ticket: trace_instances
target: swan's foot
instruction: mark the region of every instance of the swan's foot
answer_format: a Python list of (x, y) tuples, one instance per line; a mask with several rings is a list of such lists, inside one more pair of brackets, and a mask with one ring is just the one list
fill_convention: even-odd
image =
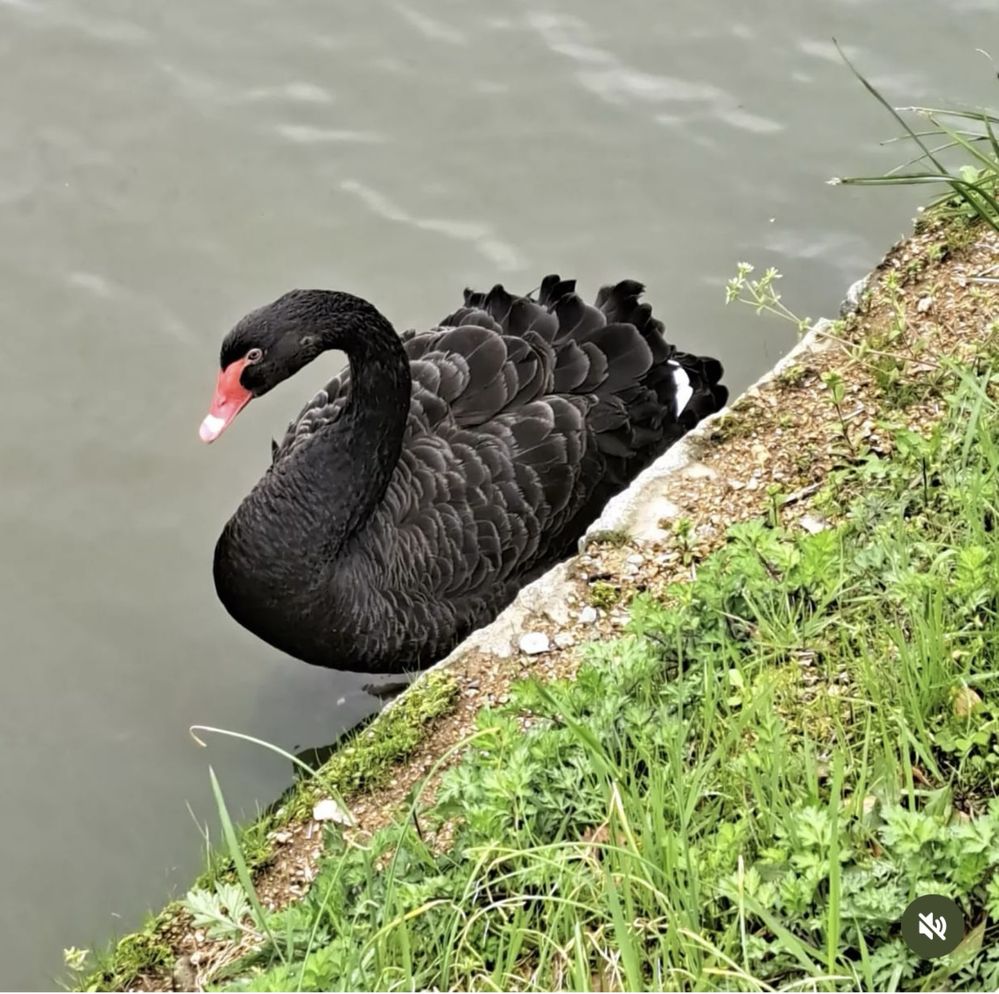
[(405, 675), (393, 676), (383, 681), (363, 685), (361, 689), (366, 693), (379, 699), (386, 703), (392, 700), (409, 687), (417, 674)]

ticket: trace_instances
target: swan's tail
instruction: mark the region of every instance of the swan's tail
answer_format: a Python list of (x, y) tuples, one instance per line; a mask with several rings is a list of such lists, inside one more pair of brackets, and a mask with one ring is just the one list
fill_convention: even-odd
[(704, 418), (722, 409), (728, 401), (729, 391), (720, 381), (723, 374), (723, 367), (717, 359), (676, 352), (670, 361), (671, 373), (675, 386), (675, 399), (674, 406), (675, 416), (688, 430)]
[(487, 293), (465, 290), (465, 305), (441, 323), (446, 326), (470, 324), (491, 328), (501, 333), (544, 344), (538, 355), (549, 364), (549, 381), (554, 392), (596, 395), (599, 402), (588, 418), (605, 455), (643, 462), (664, 450), (705, 417), (723, 408), (728, 399), (728, 389), (720, 383), (724, 369), (718, 359), (680, 352), (666, 340), (664, 324), (652, 315), (652, 306), (640, 299), (645, 287), (636, 280), (625, 280), (601, 288), (593, 305), (585, 303), (576, 292), (574, 280), (564, 280), (554, 273), (542, 280), (536, 297), (511, 295), (499, 284)]
[(655, 391), (659, 401), (684, 431), (690, 430), (701, 420), (724, 407), (728, 399), (728, 389), (721, 382), (724, 367), (717, 359), (679, 351), (666, 341), (664, 324), (653, 316), (651, 305), (640, 300), (645, 288), (639, 281), (625, 280), (611, 286), (604, 286), (597, 294), (596, 305), (604, 314), (608, 322), (623, 322), (635, 325), (653, 352), (653, 363), (643, 383)]

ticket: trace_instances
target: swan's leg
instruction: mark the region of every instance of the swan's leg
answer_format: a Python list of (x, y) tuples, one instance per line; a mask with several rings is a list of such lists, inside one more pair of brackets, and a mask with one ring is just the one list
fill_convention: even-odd
[(374, 683), (364, 684), (361, 689), (368, 694), (378, 698), (387, 703), (396, 697), (409, 687), (418, 674), (406, 674), (394, 675), (385, 680)]

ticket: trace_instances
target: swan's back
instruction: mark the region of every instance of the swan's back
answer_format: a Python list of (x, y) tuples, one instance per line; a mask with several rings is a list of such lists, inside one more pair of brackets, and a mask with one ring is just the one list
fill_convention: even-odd
[[(608, 500), (703, 417), (721, 408), (727, 398), (718, 361), (677, 352), (665, 339), (663, 325), (640, 299), (643, 285), (629, 280), (601, 289), (593, 306), (583, 302), (570, 282), (551, 275), (542, 282), (537, 298), (513, 296), (498, 285), (486, 294), (466, 290), (464, 304), (428, 333), (403, 335), (413, 383), (408, 422), (401, 455), (382, 502), (340, 555), (341, 608), (353, 617), (358, 635), (353, 668), (396, 669), (428, 665), (501, 610), (522, 586), (568, 554)], [(274, 453), (275, 462), (303, 457), (317, 431), (341, 415), (350, 386), (346, 370), (309, 402)]]

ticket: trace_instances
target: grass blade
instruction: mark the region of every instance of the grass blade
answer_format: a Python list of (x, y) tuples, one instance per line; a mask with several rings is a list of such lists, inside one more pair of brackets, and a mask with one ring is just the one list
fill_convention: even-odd
[(269, 750), (286, 759), (306, 772), (312, 777), (317, 777), (317, 771), (294, 755), (269, 742), (247, 734), (211, 726), (199, 725), (189, 726), (189, 732), (194, 740), (203, 748), (207, 748), (207, 743), (196, 734), (196, 732), (208, 732), (258, 745)]
[(266, 915), (260, 903), (241, 849), (239, 845), (235, 829), (227, 808), (221, 788), (213, 768), (209, 765), (209, 772), (212, 789), (216, 802), (223, 833), (229, 853), (235, 867), (238, 879), (246, 894), (254, 913), (258, 926), (267, 936), (271, 944), (280, 957), (284, 961), (283, 952), (275, 940)]
[[(909, 125), (898, 109), (892, 106), (877, 89), (853, 64), (834, 38), (833, 43), (848, 68), (874, 98), (889, 112), (906, 134), (891, 141), (910, 140), (916, 143), (923, 154), (895, 168), (882, 177), (854, 177), (830, 181), (850, 185), (913, 185), (929, 182), (941, 182), (947, 185), (972, 214), (999, 231), (999, 155), (992, 159), (977, 146), (988, 142), (995, 153), (999, 148), (992, 126), (997, 120), (986, 112), (952, 111), (913, 107), (904, 109), (927, 117), (934, 126), (933, 130), (917, 131)], [(979, 177), (973, 181), (951, 173), (937, 157), (937, 153), (960, 147), (979, 167)], [(986, 134), (970, 133), (944, 123), (946, 118), (983, 122)], [(928, 161), (938, 172), (906, 173), (900, 171), (922, 161)], [(931, 147), (923, 138), (945, 134), (949, 141)], [(929, 206), (938, 210), (950, 201), (947, 197)]]
[(848, 58), (836, 39), (834, 37), (833, 42), (842, 59), (860, 82), (875, 98), (880, 104), (886, 108), (899, 124), (924, 152), (925, 156), (934, 164), (941, 173), (948, 172), (934, 156), (931, 149), (924, 143), (918, 133), (914, 131), (899, 113), (861, 73), (856, 68)]

